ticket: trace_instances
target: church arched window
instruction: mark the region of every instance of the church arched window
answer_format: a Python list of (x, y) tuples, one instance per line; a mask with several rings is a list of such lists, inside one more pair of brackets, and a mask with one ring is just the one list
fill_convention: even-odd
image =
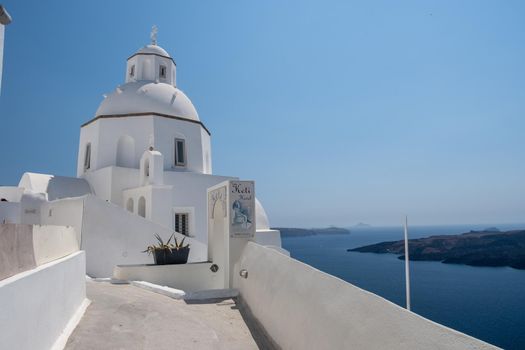
[(90, 169), (91, 165), (91, 143), (88, 143), (86, 146), (85, 150), (84, 169), (85, 170), (86, 170)]
[(144, 170), (143, 168), (145, 178), (148, 178), (150, 175), (150, 164), (149, 159), (146, 159), (144, 163)]
[(162, 65), (160, 65), (159, 70), (159, 77), (163, 79), (167, 78), (166, 77), (166, 75), (167, 71), (166, 66)]
[(141, 196), (138, 201), (138, 215), (142, 217), (145, 217), (146, 209), (146, 201), (144, 197), (142, 196)]

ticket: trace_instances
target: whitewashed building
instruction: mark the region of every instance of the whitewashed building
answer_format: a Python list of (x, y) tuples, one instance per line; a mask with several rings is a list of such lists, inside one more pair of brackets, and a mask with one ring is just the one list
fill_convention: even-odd
[[(202, 121), (191, 101), (176, 84), (176, 64), (170, 54), (156, 44), (156, 33), (152, 33), (152, 43), (138, 50), (127, 59), (124, 83), (105, 96), (93, 117), (81, 126), (76, 178), (30, 173), (24, 174), (17, 187), (0, 187), (0, 223), (11, 223), (72, 225), (77, 227), (79, 241), (87, 254), (89, 273), (91, 264), (97, 264), (103, 259), (112, 261), (102, 270), (94, 270), (93, 274), (109, 274), (111, 264), (147, 261), (134, 253), (144, 248), (154, 232), (172, 230), (186, 236), (193, 245), (190, 261), (203, 261), (207, 259), (208, 230), (207, 225), (207, 189), (226, 180), (235, 180), (235, 177), (212, 175), (211, 134)], [(141, 238), (133, 248), (120, 248), (96, 259), (90, 259), (95, 254), (89, 251), (94, 234), (104, 242), (104, 231), (114, 230), (115, 246), (122, 235), (126, 240), (135, 227), (124, 227), (116, 222), (131, 222), (130, 219), (118, 221), (117, 217), (131, 213), (155, 225), (145, 232), (136, 232)], [(113, 217), (106, 217), (106, 223), (112, 230), (93, 227), (93, 233), (89, 233), (90, 219), (96, 224), (100, 221), (99, 217), (89, 217), (84, 200), (76, 212), (71, 213), (72, 201), (89, 195), (96, 197), (101, 205), (114, 204), (123, 210), (113, 212)], [(267, 245), (281, 247), (280, 232), (271, 229), (262, 205), (256, 200), (255, 205), (257, 240)], [(98, 252), (99, 248), (95, 243), (91, 249)]]

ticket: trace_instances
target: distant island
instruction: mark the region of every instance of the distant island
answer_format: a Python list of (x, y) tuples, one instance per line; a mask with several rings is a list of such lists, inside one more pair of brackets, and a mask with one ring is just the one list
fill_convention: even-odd
[(364, 228), (371, 227), (371, 225), (366, 223), (360, 222), (357, 224), (353, 226), (356, 228)]
[[(462, 264), (474, 266), (507, 266), (517, 269), (525, 269), (525, 230), (517, 230), (501, 232), (496, 228), (491, 228), (481, 231), (473, 231), (457, 235), (443, 235), (409, 240), (409, 259), (416, 261), (438, 261), (449, 264)], [(398, 258), (404, 260), (404, 240), (369, 245), (346, 250), (350, 252), (401, 254)]]
[(350, 234), (350, 230), (333, 226), (326, 228), (313, 228), (309, 229), (301, 228), (282, 228), (284, 227), (272, 228), (280, 231), (282, 237), (299, 237), (319, 235), (334, 234)]

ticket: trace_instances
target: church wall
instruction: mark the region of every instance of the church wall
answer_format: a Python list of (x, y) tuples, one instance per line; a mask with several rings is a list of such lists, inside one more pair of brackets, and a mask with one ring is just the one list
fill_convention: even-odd
[(165, 208), (173, 208), (172, 191), (172, 186), (149, 186), (151, 189), (151, 198), (149, 207), (150, 213), (150, 217), (152, 221), (169, 228), (173, 229), (172, 222), (172, 218), (169, 211)]
[(95, 195), (102, 199), (107, 200), (111, 200), (112, 196), (111, 185), (112, 185), (111, 181), (112, 173), (112, 167), (108, 167), (100, 169), (87, 172), (83, 176), (89, 183)]
[(100, 119), (94, 123), (100, 123), (99, 132), (96, 170), (108, 166), (115, 166), (117, 163), (117, 151), (119, 139), (123, 136), (127, 136), (133, 138), (135, 153), (132, 163), (134, 168), (138, 168), (140, 159), (144, 151), (150, 147), (150, 138), (153, 133), (153, 126), (150, 117), (132, 117), (128, 118), (116, 118)]
[(145, 218), (165, 227), (169, 229), (173, 228), (170, 210), (172, 207), (172, 186), (147, 185), (126, 190), (122, 192), (123, 203), (127, 203), (130, 198), (133, 203), (133, 213), (139, 216), (139, 201), (141, 197), (145, 199)]
[(206, 174), (212, 174), (212, 161), (211, 142), (211, 138), (209, 134), (202, 128), (201, 128), (202, 150), (203, 173)]
[[(123, 203), (127, 203), (128, 199), (132, 199), (134, 204), (133, 213), (137, 215), (142, 215), (138, 212), (140, 211), (139, 206), (140, 208), (139, 202), (141, 198), (144, 198), (145, 214), (145, 218), (149, 220), (153, 221), (151, 215), (152, 192), (151, 190), (152, 186), (142, 186), (122, 191)], [(168, 227), (163, 222), (155, 221), (155, 223)]]
[[(160, 117), (154, 117), (155, 143), (155, 148), (164, 155), (164, 170), (180, 170), (191, 171), (199, 173), (203, 173), (203, 147), (201, 135), (202, 126), (189, 122), (176, 120)], [(181, 168), (174, 166), (174, 156), (175, 148), (174, 144), (175, 138), (183, 138), (185, 141), (187, 163), (185, 167)]]
[[(87, 273), (93, 277), (108, 277), (112, 275), (114, 266), (121, 264), (144, 264), (153, 263), (153, 257), (141, 252), (148, 246), (155, 243), (155, 233), (166, 239), (173, 233), (172, 229), (154, 223), (135, 214), (129, 213), (126, 209), (104, 201), (90, 195), (85, 198), (82, 229), (82, 241), (81, 248), (87, 252)], [(189, 262), (207, 261), (207, 245), (189, 238), (185, 241), (191, 244)], [(178, 239), (182, 239), (182, 235), (177, 235)]]
[[(206, 244), (208, 239), (207, 216), (207, 189), (226, 180), (238, 178), (233, 177), (219, 176), (179, 172), (165, 172), (164, 177), (165, 184), (173, 186), (172, 197), (173, 195), (173, 207), (190, 207), (194, 208), (194, 232), (190, 233), (198, 240)], [(173, 228), (173, 217), (171, 220), (171, 228)], [(171, 215), (174, 215), (173, 210)]]
[[(82, 128), (77, 170), (79, 176), (85, 175), (102, 168), (117, 165), (119, 140), (121, 145), (133, 145), (134, 155), (132, 161), (129, 155), (119, 158), (125, 158), (127, 164), (131, 164), (133, 168), (139, 168), (140, 159), (144, 151), (148, 149), (153, 141), (155, 149), (161, 152), (164, 157), (164, 170), (173, 170), (190, 171), (202, 173), (205, 169), (204, 163), (207, 154), (211, 164), (211, 149), (209, 136), (199, 124), (156, 116), (147, 116), (143, 117), (131, 117), (100, 119)], [(186, 167), (176, 167), (174, 163), (175, 137), (185, 139), (186, 157)], [(84, 173), (85, 145), (91, 141), (91, 169)], [(126, 138), (127, 142), (122, 142), (122, 138)]]
[(123, 206), (123, 201), (122, 192), (126, 189), (135, 187), (139, 185), (139, 169), (126, 168), (120, 167), (109, 167), (111, 170), (111, 181), (106, 180), (111, 184), (111, 194), (110, 201), (115, 204)]
[(97, 169), (98, 136), (99, 124), (97, 123), (93, 123), (88, 125), (81, 128), (78, 152), (77, 163), (77, 177), (81, 177), (85, 173), (84, 168), (85, 154), (86, 150), (86, 146), (89, 142), (91, 145), (91, 166), (88, 172), (94, 170), (92, 169)]

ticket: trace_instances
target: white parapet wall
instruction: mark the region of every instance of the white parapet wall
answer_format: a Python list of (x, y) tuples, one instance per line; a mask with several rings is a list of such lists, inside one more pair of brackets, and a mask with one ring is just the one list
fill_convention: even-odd
[[(87, 273), (92, 277), (111, 277), (115, 266), (121, 264), (142, 264), (153, 263), (153, 258), (142, 252), (147, 246), (157, 243), (153, 234), (157, 233), (166, 240), (173, 233), (172, 229), (159, 225), (128, 211), (124, 208), (92, 195), (51, 201), (42, 205), (40, 222), (47, 225), (54, 224), (69, 225), (74, 228), (82, 250), (86, 251), (87, 257)], [(207, 260), (207, 246), (202, 242), (190, 237), (186, 237), (185, 242), (190, 244), (189, 262), (201, 262)], [(175, 233), (179, 241), (185, 236)]]
[(73, 227), (77, 235), (77, 240), (80, 244), (81, 240), (82, 223), (83, 215), (84, 197), (77, 197), (75, 198), (71, 198), (61, 199), (43, 203), (40, 210), (41, 214), (40, 222), (44, 225), (67, 225)]
[(85, 255), (83, 251), (79, 251), (61, 258), (7, 278), (0, 281), (0, 349), (35, 350), (57, 348), (62, 339), (67, 337), (66, 331), (71, 325), (72, 319), (78, 318), (78, 313), (82, 311), (86, 303), (85, 276)]
[[(327, 274), (278, 252), (252, 242), (246, 246), (235, 269), (234, 287), (238, 288), (242, 300), (275, 343), (284, 349), (489, 349), (496, 349), (492, 345), (428, 320), (404, 309), (372, 293), (365, 291), (331, 275)], [(240, 277), (240, 270), (246, 270), (246, 278)]]
[(76, 233), (73, 227), (46, 225), (12, 224), (0, 224), (0, 280), (24, 271), (29, 270), (46, 263), (60, 258), (66, 256), (79, 250), (79, 243), (76, 238)]
[(5, 223), (19, 223), (21, 220), (21, 206), (19, 202), (6, 202), (0, 201), (0, 224)]
[(213, 272), (211, 268), (212, 263), (208, 262), (201, 263), (192, 263), (176, 265), (117, 265), (114, 270), (113, 278), (118, 280), (133, 281), (143, 281), (162, 286), (166, 286), (189, 292), (206, 290), (221, 289), (225, 288), (222, 276), (222, 271)]
[(282, 244), (281, 239), (280, 231), (279, 230), (269, 229), (257, 229), (255, 233), (255, 242), (261, 245), (266, 246), (272, 246), (281, 247)]

